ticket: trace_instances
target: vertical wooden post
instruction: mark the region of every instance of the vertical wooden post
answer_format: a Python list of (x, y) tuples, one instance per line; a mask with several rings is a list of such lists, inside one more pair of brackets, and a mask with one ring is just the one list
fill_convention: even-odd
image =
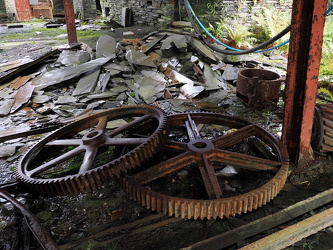
[(291, 161), (299, 165), (307, 164), (313, 157), (311, 146), (311, 141), (312, 129), (316, 99), (317, 86), (323, 39), (323, 32), (325, 20), (325, 13), (327, 5), (327, 0), (293, 0), (292, 22), (290, 44), (285, 94), (285, 106), (282, 139), (288, 150)]
[(73, 0), (63, 0), (65, 12), (67, 29), (68, 39), (68, 43), (70, 44), (74, 44), (78, 43), (76, 30), (75, 17), (74, 11)]

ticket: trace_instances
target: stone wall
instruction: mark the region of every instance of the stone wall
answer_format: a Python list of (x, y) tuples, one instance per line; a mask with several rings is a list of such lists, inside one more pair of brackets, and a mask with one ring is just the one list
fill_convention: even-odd
[[(166, 27), (171, 24), (172, 21), (184, 20), (188, 17), (184, 5), (184, 1), (180, 1), (181, 10), (179, 14), (179, 1), (175, 0), (154, 0), (150, 1), (144, 0), (100, 0), (102, 9), (102, 17), (111, 19), (120, 23), (121, 23), (122, 9), (126, 7), (132, 10), (133, 16), (133, 24), (154, 26), (158, 28), (161, 27)], [(263, 6), (276, 8), (280, 10), (291, 9), (292, 0), (241, 0), (237, 1), (233, 0), (226, 0), (214, 1), (218, 3), (215, 6), (213, 16), (207, 5), (208, 2), (213, 3), (213, 0), (200, 1), (196, 0), (191, 0), (189, 1), (194, 9), (198, 10), (198, 15), (211, 22), (217, 21), (222, 14), (231, 13), (246, 18), (250, 18), (253, 13), (260, 11)]]
[(131, 9), (132, 13), (132, 20), (133, 24), (153, 26), (158, 28), (168, 26), (175, 18), (175, 13), (178, 5), (177, 4), (178, 1), (172, 0), (154, 0), (150, 1), (144, 0), (101, 0), (102, 14), (103, 17), (109, 18), (117, 22), (121, 23), (122, 9), (126, 7)]
[[(4, 7), (3, 11), (6, 12), (5, 14), (8, 18), (10, 21), (14, 21), (13, 20), (16, 14), (15, 5), (14, 0), (3, 0)], [(2, 6), (1, 9), (2, 11)]]
[(96, 0), (75, 0), (74, 2), (73, 0), (75, 13), (76, 14), (76, 18), (77, 18), (81, 20), (92, 20), (96, 19), (97, 15), (96, 2)]

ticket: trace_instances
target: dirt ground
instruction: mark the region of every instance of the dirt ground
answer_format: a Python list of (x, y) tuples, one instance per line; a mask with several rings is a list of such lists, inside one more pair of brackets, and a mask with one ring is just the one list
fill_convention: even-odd
[[(271, 201), (254, 211), (232, 217), (207, 220), (182, 219), (157, 213), (145, 208), (129, 198), (118, 182), (114, 181), (99, 189), (71, 196), (43, 197), (32, 193), (16, 183), (11, 170), (17, 159), (0, 159), (0, 177), (1, 183), (0, 188), (4, 188), (29, 209), (46, 229), (61, 249), (175, 249), (186, 248), (202, 240), (215, 236), (279, 211), (305, 199), (332, 188), (333, 184), (333, 161), (330, 155), (316, 155), (314, 160), (302, 168), (291, 166), (287, 182), (281, 192)], [(1, 249), (41, 249), (35, 237), (31, 234), (21, 213), (10, 203), (0, 198), (0, 241)], [(285, 249), (316, 249), (324, 250), (333, 248), (333, 227), (329, 227)], [(326, 209), (332, 207), (332, 201), (324, 206), (303, 215), (294, 220), (239, 242), (224, 249), (237, 249)], [(133, 31), (134, 35), (127, 36), (129, 38), (142, 37), (154, 30), (150, 27), (129, 27), (125, 29), (117, 28), (111, 31), (111, 27), (102, 33), (113, 35), (122, 40), (125, 31)], [(243, 115), (254, 118), (253, 113), (257, 114), (271, 111), (263, 110), (253, 110), (245, 106), (240, 108), (248, 110)], [(15, 46), (22, 41), (1, 42), (7, 46)], [(40, 40), (47, 43), (47, 37)], [(64, 45), (62, 40), (59, 44), (51, 45)], [(90, 44), (92, 48), (95, 44)]]

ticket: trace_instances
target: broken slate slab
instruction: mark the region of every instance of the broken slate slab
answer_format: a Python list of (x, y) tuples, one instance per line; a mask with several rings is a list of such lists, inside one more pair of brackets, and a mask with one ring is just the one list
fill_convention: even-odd
[(174, 35), (170, 36), (163, 41), (161, 48), (161, 50), (167, 50), (173, 48), (171, 47), (175, 47), (179, 50), (185, 52), (187, 49), (188, 43), (187, 45), (186, 39), (184, 35)]
[(74, 96), (75, 96), (92, 93), (91, 92), (95, 89), (100, 73), (100, 69), (97, 69), (92, 72), (88, 72), (81, 77), (77, 85), (72, 94)]
[(12, 107), (15, 101), (14, 99), (7, 99), (4, 101), (0, 101), (0, 117), (5, 116), (9, 114)]
[(203, 91), (204, 91), (205, 87), (201, 86), (194, 86), (194, 83), (188, 83), (184, 85), (180, 88), (180, 90), (181, 94), (185, 97), (191, 99), (198, 95), (199, 94)]
[(239, 68), (228, 65), (227, 66), (224, 71), (222, 75), (222, 78), (225, 80), (229, 81), (233, 81), (237, 80), (238, 76), (238, 74), (240, 70)]
[(16, 151), (16, 146), (8, 145), (6, 146), (1, 146), (0, 149), (0, 158), (2, 158), (9, 157), (14, 155)]
[(84, 51), (77, 51), (67, 50), (63, 50), (59, 57), (58, 56), (57, 62), (61, 63), (62, 65), (71, 66), (88, 62), (91, 58), (91, 56), (88, 52)]
[(220, 74), (217, 72), (212, 70), (212, 69), (209, 64), (205, 64), (204, 67), (204, 72), (205, 80), (206, 90), (213, 90), (222, 88), (223, 89), (227, 89), (227, 86), (225, 82), (219, 80)]
[(75, 103), (79, 100), (75, 97), (71, 96), (64, 95), (66, 96), (59, 96), (56, 102), (54, 103), (59, 104), (66, 104)]
[(140, 83), (139, 84), (139, 94), (147, 104), (151, 104), (152, 103), (158, 98), (162, 96), (166, 85), (166, 82), (164, 81), (158, 81), (150, 77), (144, 77)]
[(162, 35), (161, 37), (157, 38), (156, 38), (145, 44), (140, 47), (140, 51), (144, 53), (148, 53), (149, 52), (162, 40), (166, 37), (166, 34)]
[(213, 51), (210, 50), (206, 45), (202, 44), (199, 40), (194, 38), (195, 37), (189, 36), (185, 36), (187, 41), (196, 49), (201, 56), (209, 61), (209, 63), (217, 63), (218, 60), (217, 59)]
[(156, 67), (156, 66), (152, 57), (150, 56), (148, 56), (143, 53), (139, 51), (132, 50), (128, 50), (126, 54), (126, 58), (129, 63), (132, 64), (144, 66), (151, 67)]
[(107, 86), (110, 79), (111, 75), (109, 72), (105, 72), (107, 73), (100, 74), (99, 79), (97, 83), (95, 88), (94, 93), (100, 93), (104, 92)]
[(107, 35), (102, 35), (98, 40), (96, 44), (96, 56), (97, 58), (104, 57), (108, 58), (111, 57), (115, 57), (116, 55), (116, 51), (117, 43), (115, 38), (111, 36)]
[(69, 80), (82, 74), (93, 70), (93, 69), (101, 67), (103, 65), (112, 59), (112, 57), (107, 57), (109, 58), (99, 58), (80, 65), (72, 66), (65, 68), (61, 68), (57, 69), (47, 72), (41, 76), (32, 80), (33, 84), (36, 86), (36, 90), (40, 90), (52, 85), (54, 85), (64, 81)]
[(12, 113), (19, 109), (21, 106), (29, 101), (33, 92), (36, 86), (32, 85), (32, 82), (28, 82), (17, 90), (14, 95), (15, 101), (11, 109), (11, 113)]

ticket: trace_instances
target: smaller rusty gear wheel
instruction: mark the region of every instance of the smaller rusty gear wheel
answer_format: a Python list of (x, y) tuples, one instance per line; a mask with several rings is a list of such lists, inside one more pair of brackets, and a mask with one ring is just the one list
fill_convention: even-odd
[[(167, 133), (168, 138), (160, 153), (150, 162), (133, 170), (129, 170), (122, 178), (122, 184), (125, 190), (129, 194), (130, 198), (153, 210), (178, 217), (187, 218), (213, 219), (238, 215), (258, 208), (270, 201), (280, 192), (286, 181), (289, 163), (287, 151), (280, 141), (264, 129), (245, 120), (216, 113), (196, 112), (168, 116)], [(224, 170), (231, 167), (241, 173), (241, 179), (235, 179), (238, 175), (231, 177), (220, 175)], [(240, 184), (243, 188), (236, 188)]]
[(99, 187), (113, 179), (126, 169), (135, 168), (152, 157), (164, 141), (163, 130), (166, 120), (166, 115), (160, 109), (144, 105), (129, 106), (106, 110), (92, 115), (62, 127), (44, 138), (28, 150), (21, 159), (15, 171), (17, 179), (27, 185), (31, 189), (41, 194), (48, 195), (66, 195), (73, 194)]

